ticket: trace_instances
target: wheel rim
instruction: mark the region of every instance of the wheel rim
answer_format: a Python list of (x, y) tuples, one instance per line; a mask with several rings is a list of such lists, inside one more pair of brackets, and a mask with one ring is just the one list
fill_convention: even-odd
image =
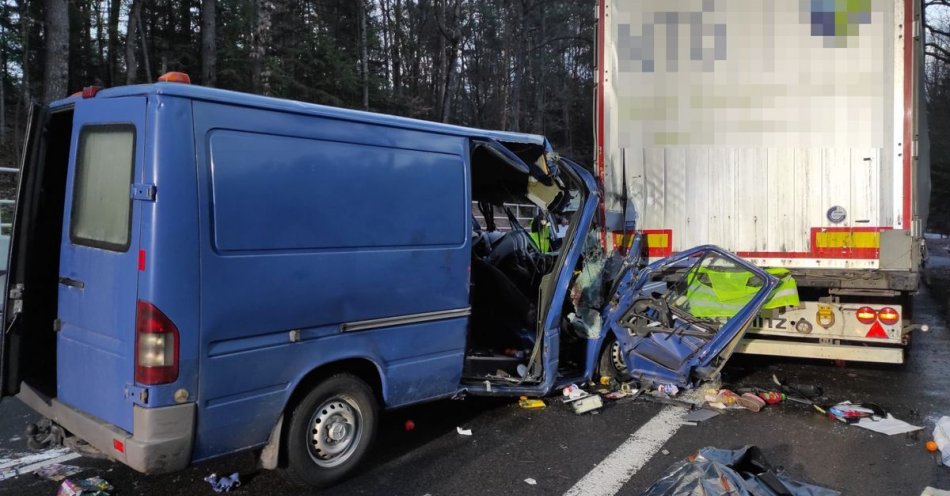
[(623, 373), (625, 372), (627, 368), (622, 355), (622, 351), (619, 342), (615, 341), (610, 345), (610, 356), (611, 362), (613, 366), (618, 372)]
[(309, 424), (311, 427), (308, 440), (309, 454), (316, 465), (323, 467), (334, 467), (343, 463), (351, 457), (361, 440), (363, 427), (362, 413), (357, 404), (352, 398), (345, 396), (334, 396), (321, 404), (314, 412)]

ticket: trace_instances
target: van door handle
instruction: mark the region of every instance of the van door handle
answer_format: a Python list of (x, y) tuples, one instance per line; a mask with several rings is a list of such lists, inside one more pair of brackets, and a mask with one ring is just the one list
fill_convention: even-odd
[(62, 276), (58, 279), (60, 284), (81, 289), (85, 288), (84, 287), (84, 282), (79, 280), (66, 277)]

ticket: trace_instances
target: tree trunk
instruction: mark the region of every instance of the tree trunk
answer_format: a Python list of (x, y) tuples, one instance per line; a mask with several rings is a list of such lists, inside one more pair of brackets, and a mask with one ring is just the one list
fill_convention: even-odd
[(402, 15), (402, 0), (394, 0), (393, 19), (393, 37), (391, 49), (392, 73), (393, 85), (397, 98), (401, 95), (402, 91), (401, 62), (402, 25), (401, 21)]
[[(5, 85), (7, 77), (7, 53), (5, 42), (0, 48), (0, 65), (3, 69), (0, 69), (0, 150), (5, 149), (7, 132), (6, 127), (6, 102)], [(4, 1), (2, 10), (4, 19), (9, 19), (8, 6)], [(6, 28), (0, 23), (0, 39), (6, 40)]]
[(384, 71), (384, 81), (387, 86), (391, 84), (391, 65), (392, 61), (389, 57), (391, 52), (391, 28), (389, 0), (380, 0), (381, 15), (382, 39), (383, 44), (382, 49), (383, 57), (385, 61), (383, 65)]
[(106, 61), (106, 56), (104, 52), (106, 43), (105, 36), (105, 31), (103, 28), (104, 23), (103, 14), (98, 1), (94, 3), (94, 8), (96, 19), (96, 32), (97, 58), (96, 65), (98, 69), (96, 76), (96, 84), (101, 86), (105, 85), (105, 81), (109, 80), (109, 68)]
[(216, 0), (202, 0), (201, 9), (201, 49), (202, 85), (214, 87), (216, 80)]
[(368, 59), (368, 43), (366, 1), (360, 0), (359, 12), (360, 12), (360, 37), (362, 85), (362, 101), (364, 110), (369, 110), (369, 82)]
[(513, 75), (511, 98), (511, 124), (509, 129), (516, 132), (520, 131), (522, 90), (527, 56), (527, 48), (528, 12), (530, 9), (530, 3), (526, 0), (521, 1), (520, 29), (517, 38), (517, 50)]
[(145, 69), (146, 81), (150, 83), (154, 81), (152, 74), (149, 55), (148, 40), (147, 33), (145, 29), (145, 25), (142, 21), (141, 10), (142, 2), (140, 1), (134, 3), (136, 8), (134, 12), (138, 28), (138, 33), (140, 38), (143, 57), (143, 64)]
[(545, 102), (545, 85), (546, 79), (545, 74), (548, 61), (546, 54), (546, 36), (545, 5), (543, 1), (538, 7), (540, 19), (540, 32), (536, 42), (537, 50), (533, 55), (535, 71), (534, 78), (534, 85), (535, 99), (533, 113), (532, 132), (539, 134), (544, 134)]
[(111, 0), (109, 9), (108, 26), (108, 80), (107, 84), (110, 86), (115, 86), (120, 78), (118, 67), (118, 46), (119, 34), (118, 27), (121, 4), (121, 0)]
[(130, 11), (127, 31), (125, 52), (126, 60), (126, 84), (133, 84), (137, 82), (138, 65), (138, 61), (136, 53), (136, 46), (139, 28), (135, 11), (140, 8), (141, 0), (134, 0), (130, 7)]
[(46, 24), (45, 29), (46, 51), (44, 74), (44, 102), (49, 102), (66, 96), (67, 86), (69, 51), (69, 32), (68, 9), (66, 0), (46, 0)]
[(272, 3), (267, 0), (256, 0), (255, 4), (256, 10), (256, 19), (252, 35), (251, 53), (252, 73), (252, 85), (254, 92), (265, 95), (270, 95), (270, 90), (269, 71), (265, 66), (264, 59), (266, 55), (269, 42), (269, 36), (271, 21), (271, 15)]

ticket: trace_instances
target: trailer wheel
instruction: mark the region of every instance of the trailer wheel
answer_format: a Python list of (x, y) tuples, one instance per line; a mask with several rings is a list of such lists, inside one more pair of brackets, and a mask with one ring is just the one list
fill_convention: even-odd
[(353, 471), (366, 456), (376, 433), (379, 406), (373, 391), (365, 382), (353, 375), (344, 373), (332, 376), (316, 385), (296, 406), (291, 413), (289, 427), (286, 435), (287, 475), (293, 482), (320, 487), (325, 487), (336, 483)]
[(615, 338), (611, 336), (606, 340), (601, 353), (598, 364), (597, 373), (599, 376), (593, 379), (605, 376), (621, 382), (626, 382), (632, 379), (628, 372), (620, 344)]

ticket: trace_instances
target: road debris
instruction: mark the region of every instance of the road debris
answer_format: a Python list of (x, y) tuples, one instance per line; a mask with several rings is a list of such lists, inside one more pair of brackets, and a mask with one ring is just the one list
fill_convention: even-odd
[(661, 394), (668, 395), (666, 396), (672, 397), (676, 396), (679, 392), (679, 388), (674, 384), (665, 384), (657, 386), (657, 392)]
[(749, 410), (754, 412), (758, 412), (767, 405), (767, 401), (760, 397), (752, 393), (742, 393), (738, 399), (739, 404)]
[(529, 485), (537, 485), (537, 481), (535, 479), (531, 478), (527, 478), (523, 481)]
[(22, 453), (10, 458), (0, 458), (0, 481), (30, 473), (43, 467), (51, 464), (63, 462), (78, 458), (81, 456), (67, 448), (56, 448), (37, 453)]
[(236, 472), (229, 476), (221, 477), (214, 473), (203, 479), (210, 484), (216, 493), (224, 493), (228, 492), (232, 489), (239, 487), (241, 483), (239, 479), (239, 474)]
[(519, 406), (523, 409), (542, 409), (546, 407), (546, 405), (543, 400), (537, 399), (530, 399), (525, 396), (521, 396), (519, 400)]
[(464, 429), (460, 427), (457, 427), (457, 430), (458, 434), (465, 436), (472, 436), (472, 430), (470, 429)]
[(575, 400), (590, 395), (576, 384), (570, 384), (562, 389), (562, 395), (566, 398), (565, 401)]
[(36, 475), (53, 481), (59, 482), (66, 478), (76, 474), (84, 470), (83, 468), (77, 466), (55, 463), (39, 468), (35, 472)]
[(586, 396), (572, 401), (572, 406), (576, 414), (583, 414), (597, 410), (603, 407), (603, 402), (601, 396), (595, 394), (593, 395), (589, 394)]
[(941, 453), (941, 460), (944, 465), (950, 467), (950, 417), (946, 416), (942, 416), (938, 421), (934, 429), (933, 437), (936, 444)]
[(66, 478), (59, 487), (56, 494), (58, 496), (109, 496), (110, 492), (114, 490), (113, 486), (108, 482), (100, 477), (91, 477), (86, 479), (75, 481)]
[(720, 412), (707, 408), (700, 408), (702, 409), (695, 410), (687, 414), (684, 418), (684, 422), (690, 422), (694, 423), (703, 422), (710, 419), (720, 415)]
[(663, 476), (652, 484), (642, 496), (686, 496), (696, 494), (702, 494), (712, 496), (724, 496), (734, 494), (752, 494), (770, 496), (790, 495), (795, 496), (839, 496), (839, 492), (818, 486), (800, 482), (782, 472), (773, 469), (756, 446), (747, 446), (737, 450), (727, 450), (710, 447), (704, 448), (683, 460), (675, 463), (668, 468)]
[(884, 417), (873, 416), (860, 419), (855, 425), (873, 431), (892, 436), (916, 431), (924, 429), (923, 427), (915, 426), (901, 420), (895, 418), (889, 413)]

